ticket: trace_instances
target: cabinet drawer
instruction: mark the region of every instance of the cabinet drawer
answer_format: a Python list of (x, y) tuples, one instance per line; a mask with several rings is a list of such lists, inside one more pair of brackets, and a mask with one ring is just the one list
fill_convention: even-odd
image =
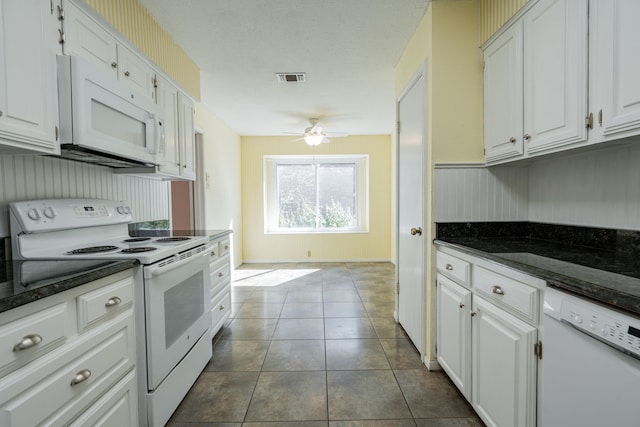
[(64, 343), (70, 333), (65, 320), (69, 313), (69, 308), (65, 302), (19, 319), (2, 326), (0, 334), (0, 377), (41, 356)]
[(133, 338), (133, 317), (130, 313), (119, 320), (103, 339), (102, 334), (96, 334), (81, 345), (60, 354), (45, 363), (40, 363), (26, 376), (18, 371), (5, 378), (0, 389), (0, 397), (4, 397), (8, 394), (13, 396), (0, 405), (0, 423), (4, 426), (33, 426), (45, 423), (56, 425), (65, 425), (93, 402), (101, 396), (127, 372), (133, 368), (135, 359), (135, 344)]
[(129, 307), (133, 302), (134, 295), (133, 282), (133, 277), (129, 276), (112, 284), (81, 295), (77, 297), (78, 320), (78, 327), (80, 332), (94, 323), (101, 321), (108, 316), (119, 312), (124, 308)]
[(513, 279), (478, 266), (474, 268), (474, 287), (476, 291), (491, 301), (530, 322), (537, 324), (538, 320), (538, 314), (539, 294), (538, 289)]
[(214, 242), (209, 244), (210, 248), (210, 261), (213, 262), (219, 258), (220, 257), (219, 248), (219, 242)]
[(228, 239), (226, 239), (219, 242), (219, 250), (220, 256), (224, 256), (228, 254), (230, 250), (230, 240)]
[(438, 271), (461, 284), (469, 286), (470, 282), (470, 263), (458, 258), (439, 251), (436, 254), (436, 263)]
[(137, 401), (136, 388), (136, 372), (135, 369), (130, 372), (93, 405), (85, 411), (83, 411), (82, 415), (71, 424), (70, 427), (95, 426), (105, 426), (134, 427), (138, 425)]
[(222, 325), (223, 321), (228, 317), (230, 313), (231, 303), (230, 294), (227, 292), (219, 298), (216, 298), (211, 301), (212, 323), (212, 336), (219, 330)]
[(220, 291), (221, 287), (226, 285), (229, 281), (230, 277), (230, 270), (228, 262), (215, 265), (216, 269), (214, 271), (212, 268), (211, 277), (211, 296), (213, 296)]

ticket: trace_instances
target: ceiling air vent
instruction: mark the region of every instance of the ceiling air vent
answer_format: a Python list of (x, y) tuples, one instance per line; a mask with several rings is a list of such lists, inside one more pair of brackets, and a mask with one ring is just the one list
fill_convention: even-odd
[(281, 83), (304, 82), (306, 81), (306, 73), (276, 73), (276, 77), (278, 82)]

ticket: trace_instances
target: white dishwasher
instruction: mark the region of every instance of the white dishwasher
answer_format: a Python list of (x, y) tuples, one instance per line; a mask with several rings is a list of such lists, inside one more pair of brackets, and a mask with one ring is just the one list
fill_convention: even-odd
[(545, 293), (543, 324), (543, 347), (541, 380), (541, 426), (546, 427), (599, 426), (640, 427), (640, 403), (638, 399), (640, 391), (640, 318), (613, 309), (553, 288), (546, 288)]

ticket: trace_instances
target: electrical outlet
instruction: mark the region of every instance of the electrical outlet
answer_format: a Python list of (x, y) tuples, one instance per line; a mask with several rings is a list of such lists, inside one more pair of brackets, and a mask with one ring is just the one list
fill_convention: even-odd
[(311, 257), (311, 253), (310, 249), (307, 253), (307, 256), (310, 257)]

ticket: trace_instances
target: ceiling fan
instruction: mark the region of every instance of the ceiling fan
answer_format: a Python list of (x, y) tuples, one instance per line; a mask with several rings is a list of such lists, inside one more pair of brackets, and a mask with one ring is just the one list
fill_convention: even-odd
[(318, 126), (319, 118), (310, 118), (309, 121), (311, 126), (305, 128), (304, 133), (294, 133), (286, 132), (284, 133), (303, 136), (293, 141), (304, 140), (308, 145), (312, 146), (316, 146), (322, 143), (326, 143), (330, 142), (329, 137), (345, 137), (349, 134), (342, 132), (325, 132), (322, 127)]

